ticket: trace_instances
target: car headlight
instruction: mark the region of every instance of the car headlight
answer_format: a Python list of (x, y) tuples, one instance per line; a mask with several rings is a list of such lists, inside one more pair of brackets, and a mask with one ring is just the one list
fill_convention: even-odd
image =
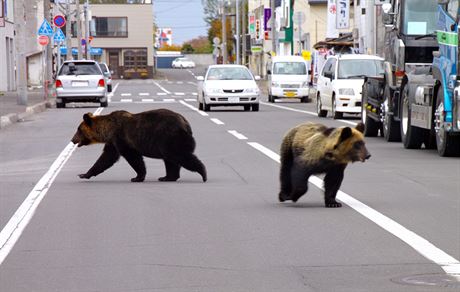
[(206, 89), (206, 92), (209, 94), (213, 94), (220, 93), (223, 91), (219, 88), (208, 88), (210, 89)]
[(271, 83), (272, 87), (280, 87), (280, 83), (278, 82), (273, 82)]
[(339, 94), (342, 95), (354, 95), (354, 90), (351, 88), (342, 88), (340, 89), (339, 90)]
[(243, 91), (246, 93), (253, 93), (258, 94), (259, 91), (258, 88), (247, 88)]

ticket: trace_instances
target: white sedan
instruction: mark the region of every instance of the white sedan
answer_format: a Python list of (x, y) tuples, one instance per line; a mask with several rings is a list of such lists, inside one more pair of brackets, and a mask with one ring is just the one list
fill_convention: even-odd
[(198, 95), (197, 99), (200, 110), (209, 111), (212, 106), (243, 106), (245, 111), (259, 111), (259, 97), (260, 91), (255, 81), (260, 79), (259, 75), (254, 77), (250, 71), (245, 66), (239, 65), (210, 65), (205, 76), (198, 76), (197, 80), (202, 82), (198, 82)]
[(195, 67), (195, 63), (191, 60), (187, 58), (176, 58), (172, 63), (172, 68), (193, 68)]

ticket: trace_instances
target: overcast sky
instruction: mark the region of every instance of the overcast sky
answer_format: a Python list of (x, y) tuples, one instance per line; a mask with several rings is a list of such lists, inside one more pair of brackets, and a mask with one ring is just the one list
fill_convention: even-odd
[(200, 0), (153, 0), (155, 20), (157, 25), (162, 28), (172, 27), (173, 33), (173, 44), (181, 44), (184, 42), (199, 36), (207, 36), (207, 31), (206, 24), (203, 19), (203, 8)]

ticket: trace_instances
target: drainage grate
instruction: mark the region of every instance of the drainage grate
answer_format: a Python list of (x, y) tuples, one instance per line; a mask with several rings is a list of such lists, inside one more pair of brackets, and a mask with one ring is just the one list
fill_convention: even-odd
[(449, 288), (453, 288), (457, 289), (460, 288), (460, 276), (456, 277), (444, 274), (428, 274), (424, 275), (405, 276), (391, 279), (394, 282), (400, 284), (408, 285), (425, 286), (438, 287)]

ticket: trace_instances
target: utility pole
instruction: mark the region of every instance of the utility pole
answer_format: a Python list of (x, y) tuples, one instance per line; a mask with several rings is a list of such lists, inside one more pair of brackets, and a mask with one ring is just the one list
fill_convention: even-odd
[(223, 59), (222, 63), (225, 64), (227, 63), (227, 46), (226, 27), (226, 13), (225, 4), (226, 0), (222, 0), (222, 53)]
[(82, 56), (82, 31), (81, 18), (80, 1), (78, 0), (74, 3), (76, 3), (76, 16), (77, 34), (77, 44), (78, 54), (78, 58), (80, 61), (83, 57)]
[(25, 0), (19, 0), (12, 2), (14, 3), (15, 19), (15, 25), (14, 23), (16, 34), (16, 58), (17, 66), (16, 64), (17, 94), (17, 104), (22, 105), (27, 105), (28, 101), (27, 83), (26, 62), (26, 56), (24, 51), (25, 47), (26, 33), (26, 17)]
[(247, 14), (246, 11), (246, 1), (248, 0), (242, 0), (242, 34), (241, 32), (242, 38), (241, 37), (242, 43), (242, 64), (245, 65), (246, 65), (246, 23)]
[(65, 19), (66, 17), (66, 45), (67, 51), (66, 56), (66, 60), (70, 60), (72, 57), (71, 32), (71, 15), (70, 4), (70, 0), (66, 0)]
[[(44, 69), (45, 71), (44, 94), (44, 98), (47, 99), (49, 98), (49, 91), (52, 86), (53, 72), (52, 60), (53, 56), (53, 47), (51, 39), (50, 41), (46, 48), (45, 53), (45, 63), (46, 65)], [(50, 0), (45, 0), (43, 1), (44, 15), (45, 19), (49, 22), (52, 23), (53, 17), (53, 9), (51, 5)]]
[(90, 24), (90, 20), (91, 14), (89, 10), (90, 9), (89, 2), (90, 1), (86, 0), (85, 5), (84, 3), (84, 8), (85, 26), (85, 57), (86, 59), (90, 59), (90, 51), (88, 50), (89, 46), (89, 38)]
[(235, 49), (236, 57), (236, 64), (241, 64), (240, 59), (240, 35), (241, 37), (240, 30), (240, 15), (239, 0), (236, 0), (236, 8), (235, 6), (236, 12), (236, 51)]
[(275, 12), (276, 8), (275, 5), (275, 0), (270, 0), (271, 14), (270, 22), (271, 22), (272, 41), (272, 52), (276, 54), (275, 55), (277, 54), (277, 45), (276, 36), (277, 38), (276, 31), (276, 17)]

